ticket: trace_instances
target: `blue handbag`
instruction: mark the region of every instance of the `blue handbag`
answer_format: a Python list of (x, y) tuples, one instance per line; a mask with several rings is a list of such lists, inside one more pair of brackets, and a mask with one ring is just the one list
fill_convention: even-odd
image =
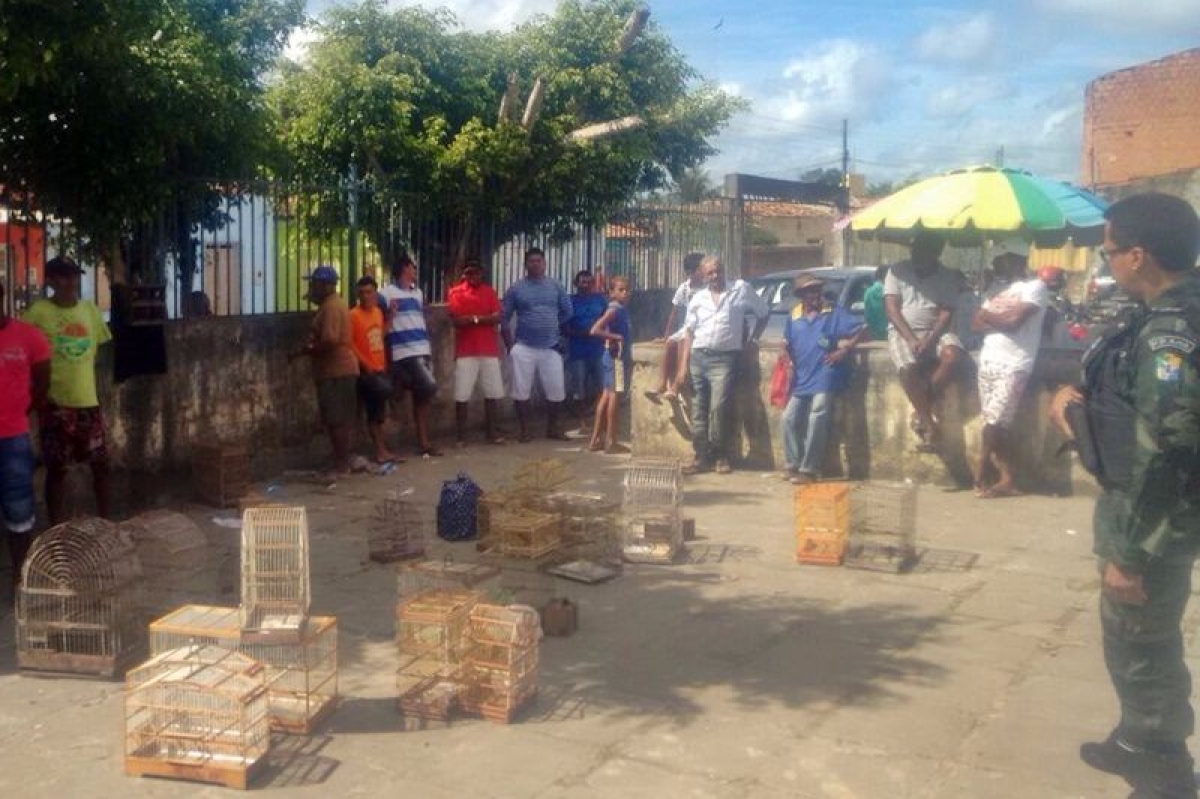
[(456, 479), (444, 481), (442, 487), (437, 508), (437, 533), (440, 538), (449, 541), (463, 541), (475, 539), (477, 535), (477, 513), (479, 499), (483, 491), (465, 472), (460, 472)]

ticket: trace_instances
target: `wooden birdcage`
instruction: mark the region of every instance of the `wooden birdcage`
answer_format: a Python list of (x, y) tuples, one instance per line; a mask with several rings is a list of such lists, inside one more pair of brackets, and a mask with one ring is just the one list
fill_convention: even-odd
[(422, 557), (424, 553), (424, 525), (415, 505), (392, 494), (376, 505), (368, 535), (368, 558), (379, 563), (388, 563)]
[(232, 507), (237, 505), (239, 500), (250, 489), (251, 479), (248, 448), (243, 444), (227, 443), (197, 444), (193, 447), (192, 484), (199, 500), (217, 507)]
[(540, 620), (535, 609), (522, 606), (503, 606), (479, 604), (472, 611), (470, 617), (470, 650), (464, 663), (463, 678), (464, 687), (459, 697), (459, 703), (465, 712), (479, 715), (499, 723), (510, 723), (518, 711), (536, 695), (539, 659)]
[(532, 505), (533, 510), (559, 516), (561, 543), (555, 553), (555, 563), (578, 561), (590, 561), (618, 568), (621, 566), (621, 533), (619, 503), (602, 494), (560, 491), (544, 496)]
[(186, 645), (207, 644), (236, 650), (262, 664), (266, 670), (268, 691), (268, 710), (272, 728), (278, 731), (299, 734), (309, 734), (335, 709), (338, 697), (338, 644), (337, 621), (335, 617), (315, 616), (307, 618), (299, 643), (243, 641), (237, 609), (188, 604), (151, 623), (149, 631), (151, 653), (156, 654)]
[(468, 591), (430, 591), (400, 601), (397, 607), (397, 641), (401, 663), (397, 671), (398, 706), (401, 713), (427, 719), (446, 720), (454, 707), (461, 678), (462, 663), (469, 647), (468, 630), (470, 611), (482, 599), (480, 594)]
[(847, 482), (824, 482), (796, 486), (795, 505), (797, 548), (796, 558), (799, 563), (825, 565), (841, 565), (850, 525), (850, 488)]
[(403, 600), (424, 593), (440, 591), (469, 591), (497, 577), (500, 572), (498, 568), (487, 565), (471, 563), (461, 563), (448, 559), (439, 561), (423, 560), (405, 562), (398, 567), (397, 585), (399, 598)]
[(623, 492), (622, 507), (627, 515), (640, 515), (646, 513), (679, 513), (683, 498), (683, 480), (681, 463), (678, 459), (644, 457), (634, 459), (626, 469), (623, 481)]
[(183, 514), (165, 510), (155, 510), (140, 514), (121, 524), (121, 528), (132, 540), (144, 573), (144, 597), (148, 614), (152, 617), (185, 603), (210, 600), (217, 590), (215, 570), (209, 564), (207, 539), (200, 527)]
[(495, 542), (495, 549), (503, 556), (515, 558), (537, 559), (557, 549), (561, 544), (560, 528), (562, 520), (558, 515), (526, 511), (505, 511), (493, 518), (491, 524), (491, 535)]
[(532, 498), (539, 497), (561, 490), (573, 481), (569, 467), (561, 460), (553, 458), (545, 458), (526, 462), (514, 472), (512, 492), (521, 495), (525, 495)]
[(844, 562), (846, 566), (868, 570), (895, 573), (906, 571), (914, 565), (917, 558), (916, 539), (917, 489), (916, 484), (896, 482), (866, 482), (855, 485), (850, 494), (850, 531)]
[(241, 544), (241, 628), (247, 637), (258, 636), (264, 641), (298, 642), (310, 605), (309, 537), (306, 510), (302, 507), (272, 508), (250, 508), (243, 516)]
[(129, 673), (126, 684), (125, 711), (125, 772), (133, 776), (154, 776), (213, 783), (244, 789), (253, 775), (265, 762), (271, 741), (265, 668), (247, 656), (220, 647), (200, 645), (177, 648), (159, 654)]
[(101, 519), (83, 517), (49, 529), (36, 538), (24, 564), (16, 605), (17, 633), (17, 666), (23, 669), (115, 677), (136, 657), (144, 643), (144, 603), (141, 593), (142, 570), (131, 540), (114, 524)]

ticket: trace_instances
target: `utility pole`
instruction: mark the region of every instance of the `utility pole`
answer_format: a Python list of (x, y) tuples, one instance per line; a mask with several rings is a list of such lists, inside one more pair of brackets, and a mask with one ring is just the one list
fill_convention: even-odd
[[(843, 146), (842, 159), (842, 190), (840, 194), (840, 210), (844, 218), (850, 214), (850, 185), (848, 135), (848, 120), (844, 119), (842, 127), (842, 142)], [(848, 266), (852, 264), (851, 254), (852, 238), (853, 234), (848, 224), (842, 230), (843, 265)]]
[(1005, 163), (1005, 148), (1002, 144), (996, 151), (996, 166), (1000, 168), (1004, 167)]
[(343, 276), (346, 281), (342, 287), (344, 296), (350, 289), (348, 287), (353, 286), (358, 277), (358, 220), (360, 183), (358, 177), (357, 165), (352, 162), (349, 168), (346, 183), (347, 187), (348, 215), (348, 238), (347, 267)]

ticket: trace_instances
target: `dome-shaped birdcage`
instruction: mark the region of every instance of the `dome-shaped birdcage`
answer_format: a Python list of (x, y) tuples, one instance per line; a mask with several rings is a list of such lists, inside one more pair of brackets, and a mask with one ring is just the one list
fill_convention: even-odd
[(139, 514), (121, 524), (122, 531), (126, 533), (135, 548), (145, 576), (143, 595), (149, 616), (157, 616), (184, 604), (210, 601), (217, 592), (216, 572), (208, 557), (208, 540), (201, 528), (184, 514), (166, 510), (154, 510)]
[(114, 524), (101, 519), (87, 518), (70, 521), (45, 531), (36, 539), (24, 564), (17, 600), (17, 636), (18, 664), (20, 668), (114, 676), (141, 645), (144, 637), (141, 597), (141, 566), (130, 539)]

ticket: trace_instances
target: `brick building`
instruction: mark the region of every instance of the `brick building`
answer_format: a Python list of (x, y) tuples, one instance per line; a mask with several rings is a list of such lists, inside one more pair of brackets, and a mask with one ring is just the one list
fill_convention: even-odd
[(1200, 47), (1105, 75), (1091, 82), (1087, 87), (1083, 126), (1082, 183), (1101, 188), (1140, 181), (1149, 178), (1200, 169)]

